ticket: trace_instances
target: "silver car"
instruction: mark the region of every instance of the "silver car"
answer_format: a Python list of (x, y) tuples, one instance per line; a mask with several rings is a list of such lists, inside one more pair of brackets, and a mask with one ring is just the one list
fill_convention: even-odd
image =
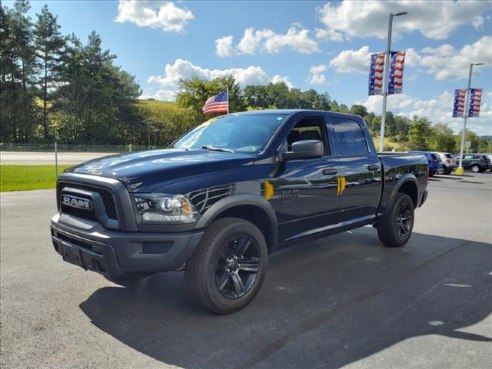
[(445, 174), (449, 174), (455, 170), (456, 170), (457, 166), (456, 162), (453, 158), (453, 156), (449, 153), (439, 152), (434, 153), (440, 156), (442, 162), (443, 168)]

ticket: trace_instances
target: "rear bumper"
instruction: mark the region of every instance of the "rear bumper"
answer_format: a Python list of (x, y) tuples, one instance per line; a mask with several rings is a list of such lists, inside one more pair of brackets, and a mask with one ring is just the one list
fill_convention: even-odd
[(60, 221), (61, 216), (57, 214), (51, 220), (51, 236), (55, 250), (68, 262), (79, 266), (87, 270), (92, 270), (115, 278), (130, 274), (137, 274), (176, 270), (183, 265), (199, 243), (203, 234), (202, 231), (192, 232), (164, 233), (120, 232), (106, 229), (96, 222), (85, 221), (77, 226)]

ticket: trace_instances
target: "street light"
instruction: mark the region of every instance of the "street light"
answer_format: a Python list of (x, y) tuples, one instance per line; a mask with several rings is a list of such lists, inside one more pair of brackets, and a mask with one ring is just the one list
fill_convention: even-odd
[(397, 13), (391, 13), (389, 16), (388, 32), (387, 43), (387, 48), (385, 54), (385, 58), (383, 74), (383, 103), (381, 123), (380, 140), (380, 151), (382, 152), (384, 149), (384, 140), (385, 120), (386, 106), (387, 102), (388, 88), (389, 58), (391, 51), (391, 41), (392, 29), (393, 17), (407, 15), (407, 12), (399, 12)]
[(465, 97), (464, 112), (464, 124), (462, 133), (460, 149), (459, 164), (457, 169), (455, 173), (457, 175), (463, 175), (464, 170), (462, 166), (464, 146), (466, 127), (467, 120), (468, 116), (468, 108), (470, 96), (471, 88), (471, 81), (473, 66), (479, 66), (484, 64), (480, 62), (481, 63), (470, 63), (470, 68), (468, 81), (468, 85)]

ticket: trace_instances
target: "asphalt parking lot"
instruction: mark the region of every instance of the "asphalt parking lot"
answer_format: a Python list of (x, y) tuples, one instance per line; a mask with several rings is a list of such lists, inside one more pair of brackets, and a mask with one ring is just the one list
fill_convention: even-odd
[(95, 274), (63, 262), (51, 245), (49, 234), (49, 220), (56, 211), (54, 190), (8, 193), (1, 193), (1, 270), (0, 274), (1, 340), (1, 368), (159, 368), (178, 367), (190, 369), (227, 368), (491, 368), (492, 357), (492, 172), (473, 174), (466, 172), (465, 177), (436, 176), (429, 181), (429, 201), (417, 211), (414, 234), (404, 249), (386, 249), (381, 246), (374, 229), (367, 227), (316, 241), (305, 242), (271, 256), (265, 284), (257, 297), (246, 309), (229, 316), (216, 316), (194, 306), (186, 295), (183, 274), (177, 272), (152, 276), (131, 288), (120, 287)]

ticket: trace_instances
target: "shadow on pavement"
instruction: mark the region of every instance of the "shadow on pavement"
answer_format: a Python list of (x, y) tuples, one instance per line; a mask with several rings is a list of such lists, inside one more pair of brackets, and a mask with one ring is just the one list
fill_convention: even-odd
[(488, 244), (415, 233), (405, 249), (382, 248), (373, 229), (366, 228), (303, 244), (272, 255), (265, 283), (257, 297), (246, 309), (228, 316), (213, 315), (195, 306), (186, 295), (183, 273), (163, 273), (150, 277), (132, 288), (102, 287), (80, 306), (95, 326), (132, 348), (164, 363), (186, 368), (287, 368), (312, 367), (337, 368), (377, 353), (408, 338), (433, 334), (464, 340), (492, 342), (492, 338), (465, 331), (469, 327), (485, 319), (492, 312), (492, 305), (483, 302), (492, 301), (491, 274), (492, 247)]

